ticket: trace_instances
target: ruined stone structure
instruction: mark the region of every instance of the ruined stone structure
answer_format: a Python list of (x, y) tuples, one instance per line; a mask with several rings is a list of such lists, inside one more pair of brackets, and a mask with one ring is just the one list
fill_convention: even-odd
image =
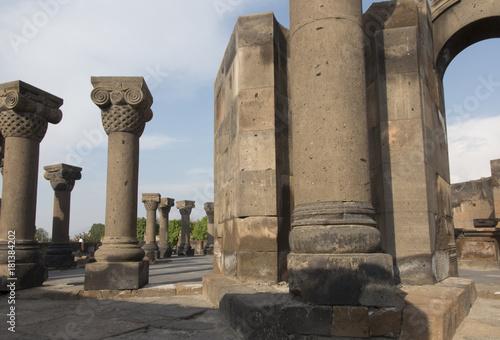
[[(49, 123), (58, 124), (62, 118), (62, 114), (59, 108), (63, 104), (63, 100), (21, 81), (15, 81), (7, 83), (0, 84), (0, 130), (5, 142), (3, 166), (2, 209), (0, 220), (0, 290), (6, 291), (9, 277), (16, 278), (16, 288), (20, 289), (41, 286), (47, 278), (47, 269), (43, 262), (42, 254), (34, 238), (36, 228), (35, 223), (39, 157), (39, 145), (45, 135)], [(15, 271), (9, 266), (8, 251), (15, 249)]]
[(156, 242), (156, 210), (157, 210), (161, 200), (161, 195), (157, 193), (152, 194), (142, 194), (142, 201), (144, 204), (147, 212), (146, 223), (146, 229), (145, 238), (146, 244), (142, 248), (145, 252), (145, 256), (152, 264), (156, 259), (159, 248)]
[(453, 215), (457, 247), (457, 253), (460, 265), (469, 267), (482, 268), (500, 268), (500, 255), (499, 251), (500, 235), (500, 229), (498, 225), (500, 218), (500, 159), (491, 161), (491, 177), (481, 179), (462, 183), (456, 183), (452, 185), (452, 199)]
[(51, 185), (54, 190), (54, 207), (52, 231), (52, 241), (44, 257), (44, 263), (50, 268), (66, 268), (74, 266), (74, 258), (72, 249), (69, 241), (70, 213), (71, 192), (75, 184), (75, 181), (81, 179), (81, 174), (82, 168), (64, 164), (56, 164), (58, 165), (45, 166), (44, 169), (46, 171), (44, 175), (45, 179), (49, 180)]
[(142, 77), (92, 77), (91, 81), (94, 88), (91, 94), (91, 99), (102, 110), (102, 121), (105, 131), (108, 135), (108, 162), (107, 173), (105, 234), (103, 238), (103, 244), (95, 253), (96, 263), (88, 264), (85, 269), (85, 290), (112, 289), (136, 289), (142, 287), (148, 283), (149, 266), (147, 261), (143, 261), (144, 252), (139, 245), (136, 232), (137, 226), (138, 168), (139, 164), (139, 139), (143, 132), (146, 123), (152, 119), (151, 107), (153, 99), (147, 85)]
[(190, 215), (192, 210), (195, 206), (195, 201), (183, 200), (185, 201), (177, 201), (177, 209), (179, 209), (181, 216), (181, 230), (179, 236), (179, 241), (180, 243), (178, 247), (177, 254), (179, 256), (194, 256), (194, 251), (190, 243), (190, 227), (189, 229), (190, 221)]
[[(244, 296), (252, 290), (243, 287), (229, 288), (233, 278), (243, 283), (288, 280), (290, 292), (313, 304), (330, 306), (324, 309), (295, 306), (294, 316), (321, 313), (330, 321), (331, 305), (336, 326), (350, 324), (349, 315), (380, 315), (387, 323), (396, 322), (384, 308), (395, 305), (394, 284), (454, 286), (457, 267), (452, 211), (445, 109), (443, 94), (443, 75), (450, 61), (466, 47), (483, 39), (499, 36), (500, 5), (489, 0), (433, 0), (403, 0), (375, 3), (362, 15), (360, 0), (328, 1), (290, 0), (290, 30), (281, 26), (271, 13), (244, 16), (238, 19), (216, 78), (214, 91), (215, 240), (214, 273), (219, 275), (205, 279), (205, 295), (230, 314), (236, 310), (252, 310), (257, 305)], [(345, 331), (334, 326), (333, 331), (281, 330), (288, 334), (309, 334), (353, 337), (388, 336), (364, 327), (364, 333)], [(280, 317), (290, 302), (279, 298), (274, 321), (282, 327)], [(396, 334), (411, 334), (403, 321)], [(271, 309), (270, 294), (258, 302)]]
[(171, 209), (174, 205), (174, 199), (170, 198), (161, 198), (160, 205), (159, 203), (158, 209), (160, 213), (159, 224), (159, 236), (160, 236), (158, 248), (159, 248), (158, 254), (158, 258), (166, 258), (171, 257), (172, 253), (172, 249), (168, 241), (169, 239), (169, 213)]
[(204, 204), (204, 210), (206, 211), (207, 217), (207, 241), (206, 245), (204, 249), (204, 255), (213, 255), (214, 253), (214, 206), (213, 202), (208, 202)]
[[(395, 280), (408, 284), (433, 284), (456, 274), (456, 259), (451, 205), (449, 170), (442, 79), (446, 67), (456, 54), (474, 42), (499, 33), (485, 24), (497, 23), (498, 7), (488, 0), (475, 7), (468, 1), (432, 1), (433, 11), (425, 1), (400, 1), (376, 3), (361, 17), (357, 2), (349, 2), (350, 8), (335, 9), (312, 2), (298, 4), (291, 2), (291, 31), (279, 25), (271, 13), (240, 17), (225, 54), (215, 84), (215, 226), (221, 248), (216, 271), (245, 280), (274, 281), (286, 279), (290, 273), (286, 260), (291, 247), (305, 247), (306, 230), (319, 237), (308, 225), (325, 232), (325, 225), (336, 225), (334, 233), (349, 225), (376, 234), (374, 226), (380, 231), (382, 249), (395, 258)], [(351, 252), (361, 253), (375, 251), (377, 242), (357, 250), (321, 250), (317, 240), (311, 239), (311, 249), (292, 249), (292, 253)], [(352, 27), (342, 20), (331, 28), (323, 21), (330, 17), (348, 17)], [(320, 214), (323, 221), (304, 222), (309, 210), (314, 217)], [(350, 216), (365, 216), (365, 220), (348, 221)], [(311, 21), (318, 21), (317, 27), (304, 28)], [(292, 218), (295, 229), (289, 239)], [(345, 216), (335, 221), (342, 210)]]

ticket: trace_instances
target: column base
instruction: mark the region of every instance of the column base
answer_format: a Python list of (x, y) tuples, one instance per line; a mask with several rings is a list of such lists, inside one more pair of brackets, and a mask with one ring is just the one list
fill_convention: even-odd
[(178, 248), (178, 256), (194, 256), (194, 248), (193, 250), (190, 244), (181, 244)]
[(301, 296), (305, 301), (315, 304), (322, 305), (347, 306), (370, 306), (384, 307), (395, 306), (395, 292), (392, 256), (387, 254), (292, 254), (288, 254), (288, 269), (290, 293)]
[(51, 269), (71, 268), (75, 266), (74, 256), (71, 254), (59, 254), (57, 255), (44, 255), (43, 261), (46, 266)]
[(168, 244), (161, 244), (157, 247), (159, 247), (158, 256), (158, 258), (168, 258), (172, 256), (172, 249), (170, 245)]
[(159, 249), (156, 243), (147, 243), (141, 248), (143, 249), (145, 253), (145, 257), (144, 259), (150, 261), (148, 262), (152, 263), (156, 260), (157, 256), (157, 253)]
[[(7, 264), (0, 265), (0, 291), (8, 291), (11, 289), (7, 286), (13, 282), (15, 282), (16, 289), (25, 289), (42, 286), (44, 282), (48, 279), (48, 268), (41, 262), (35, 263), (16, 263), (15, 270), (15, 276), (11, 277), (9, 268)], [(10, 280), (7, 278), (14, 278), (17, 280)]]
[(214, 245), (212, 244), (207, 244), (205, 248), (204, 249), (204, 255), (214, 255)]
[(142, 261), (138, 262), (100, 262), (90, 263), (85, 266), (85, 277), (84, 290), (130, 290), (142, 288), (149, 283), (149, 265), (148, 261)]

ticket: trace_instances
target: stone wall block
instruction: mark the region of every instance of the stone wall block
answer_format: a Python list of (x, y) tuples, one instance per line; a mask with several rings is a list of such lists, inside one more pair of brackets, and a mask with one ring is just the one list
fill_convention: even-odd
[(242, 171), (238, 173), (236, 186), (237, 190), (236, 195), (239, 199), (235, 201), (235, 217), (260, 216), (276, 216), (277, 212), (276, 208), (276, 170), (269, 169), (271, 170), (249, 171)]

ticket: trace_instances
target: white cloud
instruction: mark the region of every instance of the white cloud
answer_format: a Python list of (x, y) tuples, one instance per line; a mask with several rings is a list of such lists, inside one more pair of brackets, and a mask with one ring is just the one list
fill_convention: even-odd
[(450, 164), (451, 179), (452, 183), (467, 181), (491, 176), (490, 167), (490, 160), (500, 158), (500, 136), (498, 129), (500, 126), (500, 116), (483, 118), (472, 119), (459, 124), (448, 127)]
[(140, 146), (141, 150), (156, 150), (172, 144), (178, 141), (177, 139), (170, 137), (162, 135), (143, 135), (140, 140)]

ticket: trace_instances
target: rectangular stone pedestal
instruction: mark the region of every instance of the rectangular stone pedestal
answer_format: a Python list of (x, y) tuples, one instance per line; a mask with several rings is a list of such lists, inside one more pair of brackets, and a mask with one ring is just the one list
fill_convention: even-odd
[(139, 262), (117, 262), (113, 263), (109, 262), (97, 262), (87, 264), (85, 268), (85, 279), (84, 290), (129, 290), (142, 288), (149, 283), (149, 264), (146, 260)]
[(303, 297), (305, 301), (320, 305), (347, 306), (373, 306), (384, 307), (395, 306), (395, 290), (392, 255), (386, 254), (289, 254), (288, 260), (290, 292)]
[(48, 266), (48, 268), (53, 269), (67, 268), (71, 268), (75, 266), (74, 256), (71, 254), (67, 255), (44, 255), (44, 264)]
[(10, 274), (10, 270), (6, 264), (0, 266), (0, 291), (8, 291), (11, 289), (7, 286), (15, 281), (15, 286), (16, 290), (21, 289), (25, 289), (42, 286), (48, 277), (48, 268), (41, 262), (37, 263), (16, 263), (15, 270), (15, 276), (12, 277), (17, 279), (15, 280), (7, 280), (11, 277)]

